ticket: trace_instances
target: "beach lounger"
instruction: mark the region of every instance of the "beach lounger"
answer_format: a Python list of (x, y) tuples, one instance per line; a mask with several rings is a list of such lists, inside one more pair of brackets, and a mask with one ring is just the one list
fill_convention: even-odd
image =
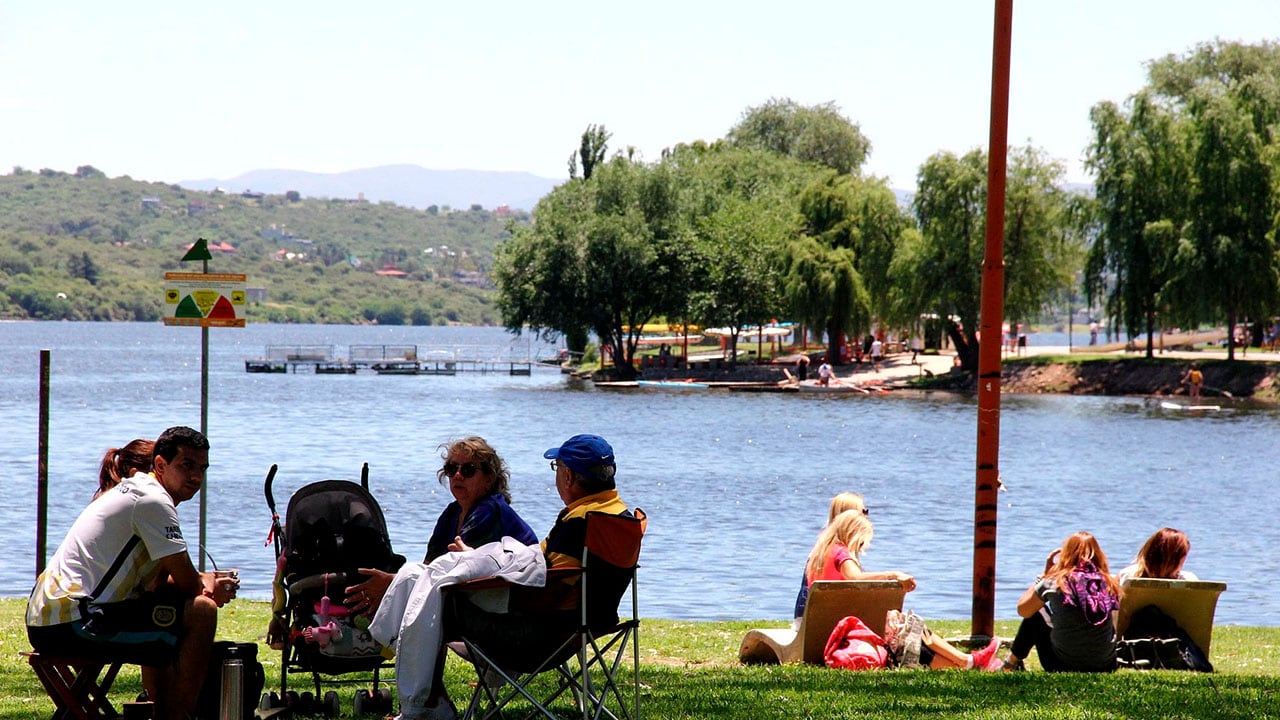
[(1117, 635), (1123, 635), (1133, 614), (1145, 606), (1154, 605), (1176, 621), (1210, 660), (1210, 647), (1215, 611), (1219, 595), (1227, 588), (1226, 583), (1218, 582), (1139, 578), (1133, 578), (1124, 582), (1122, 598), (1117, 617)]
[(755, 629), (748, 631), (741, 643), (739, 657), (743, 664), (777, 664), (801, 662), (821, 665), (827, 640), (837, 623), (846, 616), (857, 616), (877, 634), (883, 635), (885, 617), (888, 610), (901, 610), (905, 592), (901, 584), (892, 580), (858, 581), (816, 581), (810, 587), (804, 615), (795, 629)]

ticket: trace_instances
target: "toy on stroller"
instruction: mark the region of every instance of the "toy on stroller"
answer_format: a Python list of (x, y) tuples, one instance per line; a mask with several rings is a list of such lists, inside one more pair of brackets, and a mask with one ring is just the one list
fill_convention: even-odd
[[(303, 486), (290, 497), (282, 529), (271, 488), (278, 467), (272, 464), (263, 487), (272, 516), (271, 538), (274, 542), (277, 562), (272, 601), (273, 616), (267, 642), (282, 653), (280, 692), (262, 695), (261, 710), (285, 707), (302, 714), (320, 712), (333, 718), (339, 711), (337, 692), (330, 690), (321, 698), (321, 677), (372, 671), (372, 689), (362, 688), (355, 693), (354, 713), (391, 712), (393, 695), (388, 687), (379, 687), (379, 671), (392, 666), (382, 648), (368, 633), (366, 617), (351, 615), (343, 603), (346, 586), (359, 581), (358, 567), (369, 567), (395, 572), (405, 559), (393, 553), (383, 512), (368, 488), (368, 463), (363, 464), (360, 484), (343, 480), (323, 480)], [(288, 674), (310, 672), (316, 693), (289, 691)], [(327, 683), (359, 683), (365, 681), (327, 679)]]

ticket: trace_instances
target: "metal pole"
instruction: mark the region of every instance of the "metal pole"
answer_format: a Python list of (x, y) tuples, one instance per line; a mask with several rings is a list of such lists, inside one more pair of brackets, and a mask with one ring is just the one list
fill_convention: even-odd
[(985, 250), (982, 279), (979, 358), (973, 597), (971, 634), (976, 637), (993, 637), (999, 469), (999, 428), (1001, 367), (1000, 342), (1003, 313), (1004, 264), (1003, 248), (1007, 155), (1007, 134), (1012, 13), (1012, 0), (996, 0), (993, 48)]
[(39, 356), (39, 398), (37, 484), (37, 528), (35, 569), (37, 577), (44, 571), (47, 553), (48, 478), (48, 454), (50, 379), (50, 350), (42, 349)]
[[(209, 328), (205, 325), (201, 325), (201, 408), (200, 431), (207, 439), (208, 435), (208, 384)], [(207, 477), (206, 482), (201, 485), (200, 494), (199, 517), (199, 544), (200, 548), (198, 566), (199, 572), (205, 572), (205, 564), (206, 554), (204, 549), (208, 546), (206, 540), (207, 516)], [(203, 260), (203, 273), (208, 273), (208, 260)]]

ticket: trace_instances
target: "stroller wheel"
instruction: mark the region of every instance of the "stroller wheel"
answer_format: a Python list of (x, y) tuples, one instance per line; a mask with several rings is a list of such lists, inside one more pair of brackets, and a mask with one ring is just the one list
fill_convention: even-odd
[(313, 694), (309, 691), (304, 691), (299, 698), (300, 713), (306, 715), (312, 715), (316, 714), (316, 703)]
[(295, 691), (290, 690), (285, 693), (283, 700), (284, 706), (295, 712), (301, 712), (299, 694)]
[(274, 692), (263, 693), (260, 699), (259, 705), (259, 709), (263, 711), (267, 711), (280, 706), (281, 704), (278, 694)]
[(374, 709), (369, 690), (362, 688), (357, 690), (354, 696), (353, 707), (353, 711), (355, 715), (361, 715), (374, 711)]
[(376, 690), (376, 703), (380, 713), (384, 714), (390, 714), (393, 707), (393, 699), (390, 689), (383, 687)]
[(329, 691), (324, 694), (323, 703), (321, 709), (322, 714), (326, 717), (335, 718), (339, 715), (340, 709), (340, 705), (338, 695), (336, 691)]

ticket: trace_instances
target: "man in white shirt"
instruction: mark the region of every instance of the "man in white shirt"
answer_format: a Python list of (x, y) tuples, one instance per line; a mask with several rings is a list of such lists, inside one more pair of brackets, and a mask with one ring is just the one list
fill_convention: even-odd
[(204, 483), (208, 464), (209, 443), (203, 434), (186, 426), (166, 429), (155, 443), (151, 473), (138, 472), (93, 501), (81, 513), (37, 581), (28, 602), (26, 617), (29, 639), (37, 652), (100, 657), (143, 665), (143, 684), (155, 706), (157, 720), (185, 720), (192, 715), (204, 680), (217, 622), (217, 609), (234, 598), (239, 580), (196, 572), (179, 525), (176, 505), (194, 496)]

